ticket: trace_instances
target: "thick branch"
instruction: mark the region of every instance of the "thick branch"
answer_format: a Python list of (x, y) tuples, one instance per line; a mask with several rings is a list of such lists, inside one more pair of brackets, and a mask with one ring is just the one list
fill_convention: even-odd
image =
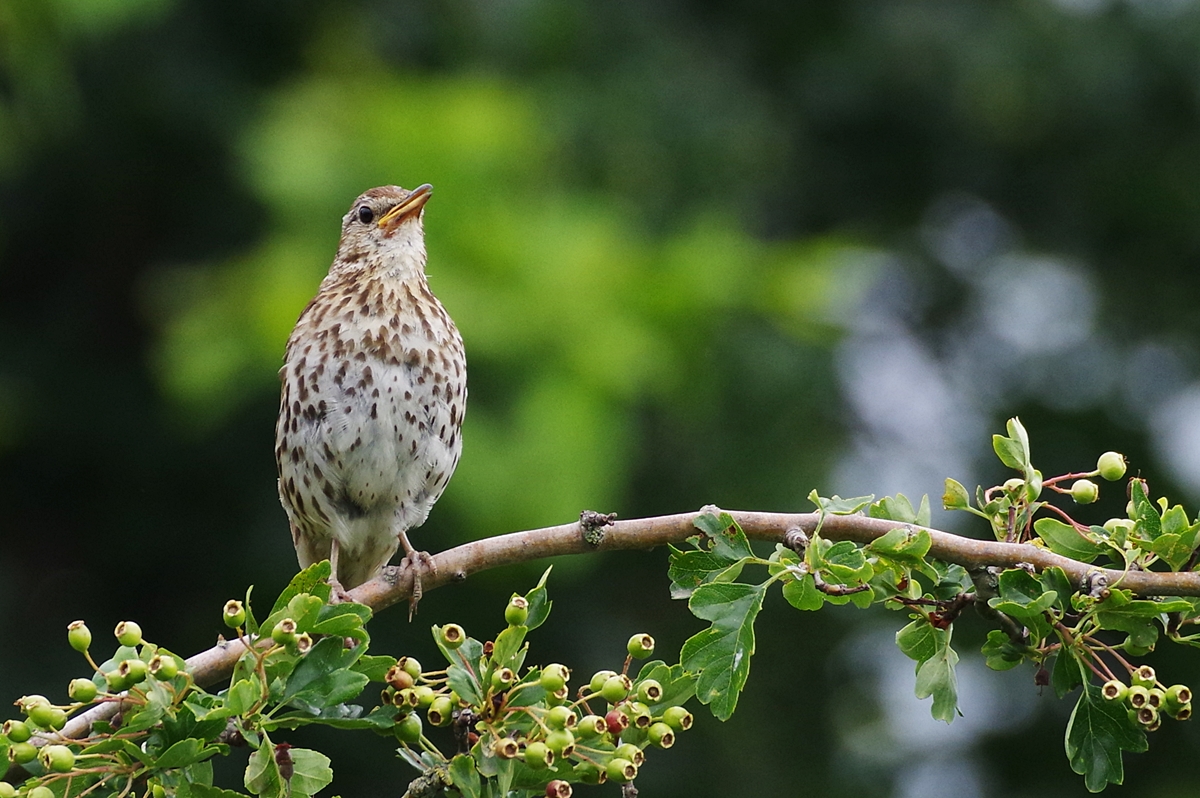
[[(471, 542), (437, 554), (432, 559), (437, 572), (421, 577), (424, 591), (465, 580), (471, 574), (506, 565), (562, 555), (616, 550), (647, 549), (671, 543), (680, 543), (698, 532), (692, 523), (700, 513), (693, 512), (669, 516), (617, 521), (597, 527), (575, 523), (503, 535)], [(1054, 566), (1062, 568), (1077, 587), (1090, 575), (1104, 573), (1110, 586), (1126, 588), (1142, 596), (1200, 596), (1200, 572), (1127, 572), (1097, 568), (1032, 545), (978, 540), (927, 528), (932, 540), (931, 557), (973, 569), (989, 566), (1012, 567), (1026, 562), (1039, 570)], [(787, 530), (799, 528), (811, 536), (821, 521), (816, 513), (796, 514), (734, 511), (730, 512), (751, 539), (781, 543)], [(412, 575), (390, 566), (377, 578), (349, 592), (351, 598), (377, 611), (410, 598)], [(820, 535), (828, 539), (867, 543), (898, 527), (920, 529), (888, 520), (853, 515), (824, 517)], [(187, 659), (197, 683), (207, 686), (227, 678), (245, 649), (241, 643), (234, 641), (216, 646)], [(116, 712), (116, 704), (105, 704), (74, 717), (62, 732), (70, 738), (84, 735), (93, 721), (109, 717)]]

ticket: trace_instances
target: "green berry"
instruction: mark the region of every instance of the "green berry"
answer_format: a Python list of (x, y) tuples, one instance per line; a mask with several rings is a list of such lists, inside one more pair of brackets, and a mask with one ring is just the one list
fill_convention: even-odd
[(1121, 479), (1125, 475), (1127, 468), (1126, 458), (1122, 454), (1112, 451), (1107, 451), (1098, 458), (1097, 467), (1100, 476), (1107, 481), (1116, 481)]
[(638, 701), (628, 701), (620, 705), (620, 708), (630, 719), (632, 725), (643, 730), (652, 724), (652, 717), (649, 708), (645, 703)]
[(1149, 695), (1147, 704), (1157, 710), (1165, 704), (1165, 691), (1157, 687), (1148, 688)]
[(1146, 665), (1141, 665), (1132, 672), (1131, 677), (1133, 684), (1149, 688), (1154, 686), (1157, 682), (1156, 673), (1153, 667)]
[(593, 714), (589, 714), (580, 719), (575, 725), (574, 732), (580, 739), (591, 739), (603, 734), (609, 729), (604, 718)]
[(167, 654), (156, 654), (148, 664), (148, 669), (151, 676), (160, 681), (168, 681), (174, 678), (178, 673), (179, 668), (178, 663), (174, 656)]
[(1159, 718), (1158, 710), (1148, 705), (1138, 708), (1136, 717), (1138, 722), (1145, 726), (1149, 726), (1155, 723)]
[(436, 694), (432, 687), (425, 685), (420, 685), (412, 688), (417, 700), (417, 706), (422, 709), (428, 708), (436, 697)]
[(32, 737), (32, 731), (24, 721), (14, 719), (5, 721), (2, 728), (4, 736), (12, 743), (26, 742)]
[(1115, 701), (1124, 701), (1127, 697), (1129, 688), (1121, 681), (1113, 679), (1106, 682), (1102, 687), (1102, 695), (1106, 700)]
[(465, 632), (461, 626), (457, 624), (448, 624), (441, 627), (435, 627), (437, 637), (443, 646), (447, 649), (454, 650), (463, 644), (467, 638)]
[(675, 742), (675, 733), (671, 726), (663, 722), (656, 722), (651, 724), (648, 730), (648, 737), (651, 743), (656, 746), (664, 749), (672, 747)]
[(1098, 498), (1098, 494), (1099, 490), (1097, 484), (1087, 479), (1079, 479), (1074, 482), (1070, 491), (1073, 500), (1078, 504), (1090, 504), (1095, 502)]
[(570, 730), (564, 728), (550, 731), (544, 742), (553, 753), (564, 758), (568, 757), (573, 753), (575, 746), (574, 736)]
[(0, 798), (15, 798), (17, 791), (15, 786), (8, 782), (0, 781)]
[(1140, 709), (1149, 705), (1149, 690), (1145, 687), (1141, 685), (1134, 685), (1129, 688), (1127, 695), (1127, 700), (1130, 706), (1135, 709)]
[(1025, 485), (1025, 480), (1018, 477), (1012, 477), (1005, 481), (1002, 486), (1005, 492), (1015, 496), (1018, 492), (1023, 490)]
[(491, 682), (493, 690), (505, 690), (515, 682), (517, 677), (514, 671), (506, 667), (494, 671), (491, 678)]
[(636, 778), (638, 771), (637, 766), (627, 759), (617, 758), (612, 758), (606, 766), (606, 773), (609, 779), (615, 782), (622, 783), (626, 783), (632, 781)]
[(398, 707), (409, 709), (414, 709), (418, 708), (420, 701), (415, 688), (406, 688), (395, 693), (393, 697), (393, 704)]
[(570, 671), (563, 665), (556, 663), (549, 664), (542, 670), (539, 678), (539, 682), (542, 688), (548, 693), (555, 693), (563, 689), (570, 677)]
[(41, 706), (51, 706), (49, 699), (41, 695), (35, 694), (20, 697), (15, 703), (23, 713), (27, 715), (35, 708)]
[(569, 707), (563, 706), (556, 706), (549, 711), (546, 717), (546, 724), (551, 729), (561, 729), (573, 727), (576, 723), (576, 715)]
[(599, 693), (608, 679), (617, 675), (614, 671), (608, 670), (602, 670), (595, 673), (590, 680), (588, 688), (591, 693)]
[(639, 659), (643, 659), (650, 656), (653, 652), (655, 645), (654, 638), (647, 634), (641, 633), (632, 636), (629, 640), (627, 646), (627, 650), (630, 656)]
[(632, 762), (639, 767), (644, 763), (645, 756), (643, 752), (638, 746), (628, 743), (624, 743), (616, 747), (613, 753), (614, 757), (626, 759)]
[(1169, 686), (1165, 692), (1165, 703), (1168, 710), (1173, 714), (1181, 707), (1190, 703), (1192, 698), (1190, 688), (1182, 684)]
[(1192, 706), (1190, 702), (1181, 705), (1171, 713), (1174, 719), (1180, 721), (1185, 721), (1191, 718), (1192, 712)]
[(627, 676), (618, 674), (607, 679), (604, 683), (600, 691), (601, 697), (607, 702), (614, 705), (624, 700), (628, 695), (632, 686), (630, 681)]
[(271, 635), (273, 642), (279, 645), (289, 645), (295, 642), (298, 627), (294, 619), (290, 618), (284, 618), (277, 622), (272, 630)]
[(501, 737), (493, 740), (491, 747), (494, 754), (502, 759), (514, 759), (520, 755), (520, 747), (517, 741), (510, 737)]
[(77, 678), (72, 680), (69, 684), (68, 694), (73, 701), (84, 703), (89, 703), (95, 698), (98, 693), (98, 688), (92, 680), (85, 678)]
[(88, 651), (92, 637), (90, 631), (83, 620), (76, 620), (68, 625), (68, 639), (69, 643), (73, 649), (81, 653)]
[(125, 646), (133, 647), (141, 644), (143, 640), (141, 627), (135, 621), (122, 621), (115, 628), (114, 633), (120, 645)]
[(523, 597), (515, 594), (510, 600), (505, 610), (504, 616), (507, 623), (511, 626), (520, 626), (524, 625), (528, 618), (528, 601)]
[(411, 676), (414, 680), (420, 677), (423, 672), (421, 664), (415, 657), (407, 656), (402, 656), (397, 662), (397, 666)]
[(646, 679), (637, 685), (638, 700), (650, 705), (661, 699), (663, 692), (661, 685), (658, 681), (651, 679)]
[(569, 690), (565, 684), (561, 689), (546, 694), (546, 702), (547, 706), (552, 707), (565, 703), (569, 697)]
[(29, 790), (26, 794), (26, 798), (54, 798), (54, 792), (48, 787), (44, 785), (38, 785)]
[(685, 708), (681, 706), (674, 706), (666, 709), (663, 714), (663, 721), (677, 731), (685, 731), (691, 728), (694, 719), (691, 713)]
[(435, 697), (429, 706), (427, 713), (427, 717), (431, 725), (438, 727), (442, 727), (447, 725), (452, 721), (453, 704), (450, 698), (444, 695), (440, 695)]
[(409, 743), (415, 743), (420, 739), (422, 732), (422, 724), (419, 716), (415, 713), (408, 713), (394, 728), (395, 737), (402, 742)]
[[(62, 709), (48, 705), (38, 705), (31, 709), (28, 717), (30, 722), (35, 726), (46, 729), (56, 728), (55, 724), (59, 715), (66, 716)], [(58, 725), (57, 728), (62, 728), (60, 726), (65, 724)]]
[(306, 655), (312, 648), (314, 644), (314, 640), (308, 632), (297, 634), (293, 644), (296, 653), (302, 656)]
[(139, 659), (134, 659), (130, 658), (121, 662), (118, 667), (118, 672), (130, 685), (137, 684), (145, 680), (148, 673), (148, 664)]
[(223, 620), (226, 626), (232, 629), (235, 629), (243, 625), (246, 619), (246, 611), (241, 601), (235, 600), (230, 600), (224, 605), (223, 612)]
[(552, 765), (554, 761), (554, 754), (544, 742), (534, 742), (527, 745), (524, 754), (524, 760), (527, 765), (535, 770), (542, 770)]
[(38, 750), (32, 743), (28, 742), (12, 743), (8, 751), (9, 760), (17, 764), (25, 764), (32, 761), (37, 758)]
[(75, 755), (70, 748), (64, 745), (53, 744), (44, 746), (39, 753), (39, 760), (45, 770), (60, 773), (70, 772), (73, 768), (75, 763)]
[(107, 690), (108, 692), (113, 694), (120, 693), (128, 689), (130, 685), (126, 677), (121, 673), (119, 669), (115, 669), (104, 674)]

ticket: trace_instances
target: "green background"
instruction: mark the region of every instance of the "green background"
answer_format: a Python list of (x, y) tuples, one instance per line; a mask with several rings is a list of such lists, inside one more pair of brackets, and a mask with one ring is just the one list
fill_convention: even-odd
[[(973, 485), (1005, 478), (990, 454), (990, 435), (1018, 413), (1032, 433), (1034, 461), (1047, 474), (1088, 468), (1106, 448), (1124, 450), (1155, 491), (1183, 501), (1200, 495), (1200, 389), (1196, 388), (1200, 217), (1200, 10), (1192, 0), (1025, 0), (1017, 2), (645, 2), (589, 0), (454, 0), (447, 3), (314, 0), (0, 0), (0, 603), (0, 700), (34, 691), (60, 698), (83, 664), (65, 645), (65, 624), (81, 617), (102, 633), (124, 617), (139, 620), (150, 639), (186, 655), (213, 643), (223, 602), (253, 584), (264, 606), (296, 569), (274, 483), (273, 428), (283, 341), (334, 255), (339, 218), (362, 189), (388, 183), (436, 186), (426, 217), (431, 283), (466, 339), (471, 390), (460, 470), (414, 542), (435, 551), (465, 540), (572, 520), (585, 507), (632, 517), (718, 506), (801, 512), (807, 493), (940, 495), (945, 475)], [(903, 617), (842, 608), (798, 615), (775, 596), (761, 617), (758, 656), (738, 715), (724, 726), (706, 715), (669, 753), (654, 757), (638, 783), (648, 795), (1083, 796), (1061, 750), (1068, 704), (1038, 693), (1029, 670), (989, 674), (975, 655), (986, 629), (971, 616), (956, 628), (964, 718), (945, 728), (911, 697), (912, 667), (890, 642)], [(667, 597), (665, 551), (559, 561), (550, 582), (556, 612), (533, 639), (533, 659), (568, 662), (582, 674), (618, 664), (629, 634), (648, 630), (668, 655), (701, 625)], [(380, 650), (435, 661), (428, 624), (457, 621), (482, 638), (499, 628), (507, 594), (533, 586), (541, 564), (489, 573), (426, 596), (415, 624), (390, 611), (373, 626)], [(293, 743), (320, 746), (334, 757), (334, 795), (397, 795), (412, 775), (379, 737), (296, 733)], [(1165, 724), (1146, 755), (1127, 758), (1127, 796), (1192, 795), (1195, 724)], [(1196, 661), (1167, 653), (1152, 660), (1166, 681), (1196, 682)], [(1089, 521), (1120, 511), (1125, 498), (1109, 487)], [(226, 776), (237, 787), (242, 758), (236, 754)], [(972, 530), (938, 513), (937, 524)]]

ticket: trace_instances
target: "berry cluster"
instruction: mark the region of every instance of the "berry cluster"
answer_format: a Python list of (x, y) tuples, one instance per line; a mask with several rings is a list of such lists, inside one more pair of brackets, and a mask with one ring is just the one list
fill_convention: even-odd
[(1104, 699), (1116, 702), (1124, 702), (1128, 709), (1129, 717), (1150, 732), (1159, 729), (1164, 714), (1181, 721), (1190, 719), (1192, 712), (1190, 688), (1182, 684), (1176, 684), (1165, 688), (1158, 682), (1154, 668), (1147, 664), (1131, 669), (1129, 686), (1116, 678), (1105, 682), (1101, 689)]
[[(652, 656), (655, 640), (648, 634), (636, 634), (629, 641), (622, 671), (599, 670), (571, 697), (571, 669), (559, 663), (524, 668), (526, 632), (543, 621), (549, 608), (541, 585), (527, 596), (513, 595), (504, 612), (508, 627), (490, 642), (472, 640), (457, 623), (434, 628), (436, 642), (450, 664), (446, 669), (426, 671), (413, 657), (401, 657), (387, 674), (383, 703), (400, 709), (394, 730), (405, 759), (425, 771), (469, 758), (472, 770), (504, 787), (530, 792), (544, 789), (547, 797), (571, 796), (573, 783), (598, 784), (609, 780), (626, 784), (636, 778), (649, 750), (671, 748), (678, 733), (691, 727), (694, 717), (680, 704), (693, 694), (694, 678), (660, 661), (647, 662), (634, 677), (629, 674), (632, 661)], [(430, 727), (451, 727), (459, 755), (445, 758), (424, 735), (421, 712)]]

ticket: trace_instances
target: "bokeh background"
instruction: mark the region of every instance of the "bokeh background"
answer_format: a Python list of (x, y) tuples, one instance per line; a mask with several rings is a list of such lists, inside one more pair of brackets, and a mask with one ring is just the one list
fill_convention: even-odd
[[(387, 183), (436, 185), (426, 218), (432, 285), (461, 327), (469, 353), (471, 394), (460, 470), (415, 542), (433, 550), (478, 537), (572, 520), (584, 507), (632, 517), (718, 506), (800, 512), (808, 493), (939, 495), (946, 475), (971, 485), (1005, 478), (990, 456), (990, 435), (1018, 413), (1032, 432), (1035, 461), (1047, 475), (1089, 466), (1103, 449), (1123, 450), (1158, 494), (1200, 500), (1200, 269), (1200, 8), (1194, 0), (844, 0), (840, 2), (561, 0), (236, 0), (0, 0), (0, 702), (33, 691), (59, 696), (84, 664), (65, 644), (64, 625), (82, 616), (98, 631), (134, 617), (152, 639), (186, 655), (214, 641), (222, 603), (252, 585), (263, 607), (296, 568), (274, 484), (273, 431), (283, 341), (333, 256), (340, 216), (363, 188)], [(912, 668), (890, 642), (903, 618), (842, 608), (800, 615), (776, 599), (762, 615), (755, 667), (739, 713), (726, 725), (707, 717), (638, 780), (646, 795), (1084, 796), (1062, 753), (1068, 703), (1038, 693), (1028, 669), (993, 675), (974, 654), (986, 629), (972, 618), (956, 628), (964, 717), (946, 728), (912, 697)], [(617, 664), (629, 634), (649, 630), (669, 655), (700, 625), (667, 596), (665, 551), (558, 561), (550, 583), (556, 612), (534, 639), (533, 658), (569, 662), (581, 673)], [(415, 624), (390, 611), (373, 625), (379, 650), (435, 661), (427, 625), (458, 620), (480, 637), (496, 630), (507, 594), (530, 587), (545, 564), (488, 573), (426, 596)], [(395, 796), (412, 775), (380, 737), (306, 734), (293, 738), (334, 756), (334, 795)], [(1146, 755), (1127, 757), (1127, 796), (1194, 795), (1195, 724), (1165, 724)], [(1196, 659), (1159, 651), (1153, 661), (1167, 680), (1197, 683)], [(1108, 489), (1093, 521), (1121, 510), (1120, 490)], [(938, 511), (936, 523), (974, 535), (985, 532)], [(242, 762), (236, 755), (223, 776), (236, 787)]]

